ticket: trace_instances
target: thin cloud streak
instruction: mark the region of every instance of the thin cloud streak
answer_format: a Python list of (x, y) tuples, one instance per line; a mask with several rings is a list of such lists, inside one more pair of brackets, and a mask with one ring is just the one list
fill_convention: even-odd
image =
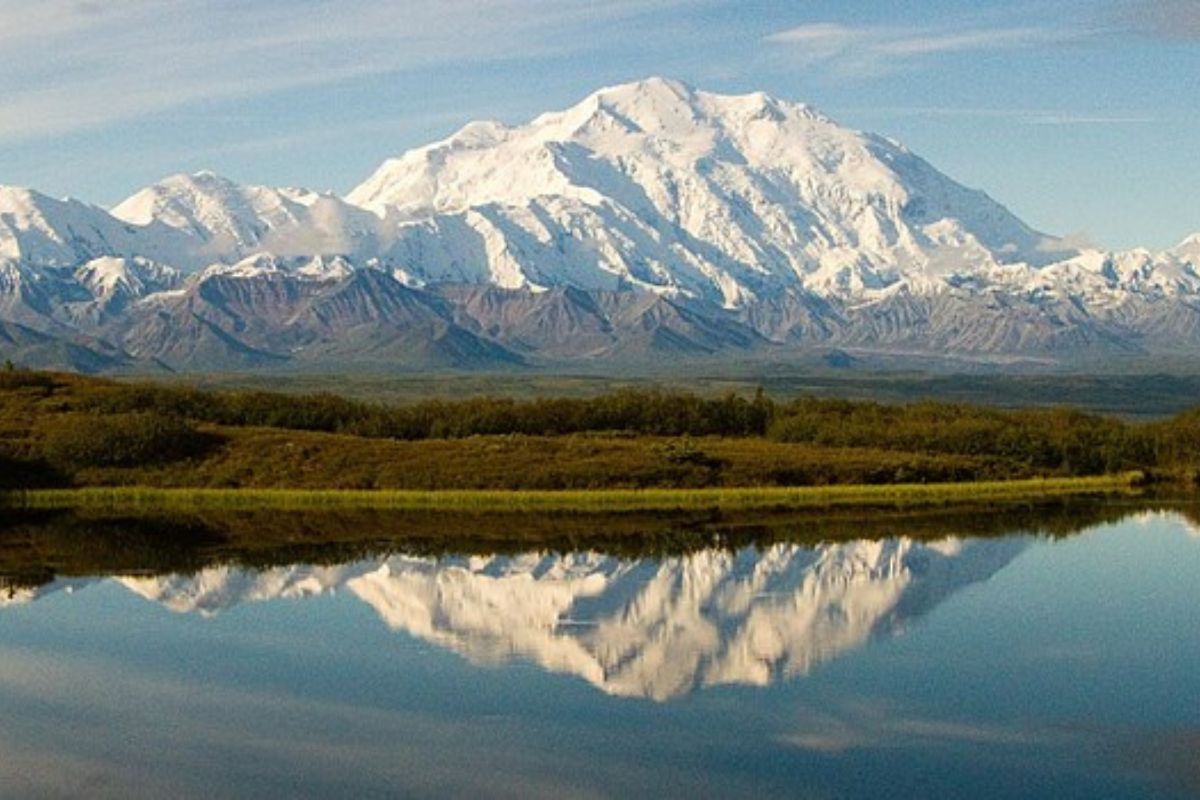
[(797, 26), (768, 35), (763, 41), (784, 49), (793, 58), (804, 64), (826, 64), (841, 74), (854, 77), (868, 77), (891, 73), (917, 59), (944, 54), (1033, 48), (1079, 40), (1092, 35), (1086, 31), (1032, 27), (923, 28), (886, 26), (849, 26), (827, 21)]
[(1026, 124), (1052, 126), (1094, 125), (1098, 126), (1119, 125), (1136, 125), (1153, 124), (1157, 121), (1154, 117), (1146, 116), (1087, 115), (1066, 113), (1031, 117), (1022, 121)]
[(411, 0), (403, 8), (361, 0), (313, 0), (299, 9), (292, 3), (186, 2), (182, 0), (123, 0), (102, 5), (72, 0), (0, 0), (0, 71), (7, 77), (0, 91), (0, 140), (14, 141), (93, 128), (203, 102), (250, 97), (444, 65), (540, 58), (580, 47), (578, 37), (563, 34), (579, 27), (597, 28), (698, 0), (618, 0), (600, 5), (574, 0)]
[(461, 111), (450, 112), (414, 114), (400, 118), (375, 119), (329, 127), (309, 129), (283, 134), (247, 138), (240, 141), (216, 145), (192, 152), (193, 156), (215, 156), (236, 153), (256, 153), (324, 141), (333, 141), (343, 137), (348, 133), (358, 134), (396, 132), (398, 136), (408, 127), (415, 125), (437, 125), (457, 129), (472, 117)]
[(1157, 117), (1143, 114), (1107, 114), (1082, 111), (1035, 109), (1010, 109), (955, 107), (872, 107), (868, 108), (833, 108), (828, 110), (835, 114), (882, 117), (929, 117), (994, 119), (1024, 125), (1053, 126), (1091, 125), (1131, 125), (1154, 124), (1160, 121)]

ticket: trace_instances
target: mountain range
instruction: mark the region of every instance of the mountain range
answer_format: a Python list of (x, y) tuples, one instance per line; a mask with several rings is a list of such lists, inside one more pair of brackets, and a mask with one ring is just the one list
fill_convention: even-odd
[(1195, 353), (1200, 341), (1200, 234), (1167, 251), (1110, 252), (1080, 247), (1034, 230), (984, 193), (963, 187), (891, 139), (847, 129), (810, 107), (758, 94), (720, 96), (660, 77), (600, 90), (566, 111), (544, 114), (521, 126), (476, 121), (446, 139), (390, 159), (345, 197), (302, 189), (240, 185), (209, 172), (172, 176), (109, 209), (0, 186), (0, 353), (29, 364), (86, 370), (462, 369), (800, 359), (818, 354), (889, 359), (955, 358), (992, 363)]

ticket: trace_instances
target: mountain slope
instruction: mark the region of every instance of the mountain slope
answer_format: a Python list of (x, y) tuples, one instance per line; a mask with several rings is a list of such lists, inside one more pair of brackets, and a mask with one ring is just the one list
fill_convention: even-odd
[(113, 371), (158, 371), (162, 367), (154, 362), (140, 361), (106, 341), (86, 336), (54, 336), (14, 323), (0, 320), (0, 354), (6, 360), (21, 364), (36, 363), (44, 368), (89, 373)]
[(479, 337), (456, 324), (439, 297), (404, 286), (387, 273), (367, 268), (345, 272), (328, 262), (287, 260), (259, 255), (234, 265), (213, 267), (190, 277), (179, 290), (148, 297), (125, 320), (104, 328), (108, 334), (138, 356), (156, 359), (177, 369), (206, 369), (328, 365), (389, 366), (396, 368), (475, 368), (521, 364), (520, 357), (494, 342)]

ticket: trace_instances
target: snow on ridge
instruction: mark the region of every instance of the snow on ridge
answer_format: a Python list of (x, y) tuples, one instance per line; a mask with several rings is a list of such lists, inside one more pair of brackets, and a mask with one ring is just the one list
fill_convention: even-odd
[(132, 195), (112, 210), (114, 217), (143, 226), (157, 221), (188, 240), (194, 266), (214, 261), (234, 262), (251, 255), (308, 256), (367, 254), (379, 232), (379, 220), (372, 214), (347, 203), (335, 195), (297, 188), (274, 188), (239, 184), (208, 171), (187, 175), (173, 175)]

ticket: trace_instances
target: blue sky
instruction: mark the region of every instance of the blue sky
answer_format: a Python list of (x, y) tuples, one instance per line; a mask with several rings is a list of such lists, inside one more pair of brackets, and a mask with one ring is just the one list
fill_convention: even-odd
[(1055, 234), (1080, 234), (1105, 247), (1168, 246), (1200, 228), (1200, 0), (1043, 0), (1036, 2), (847, 0), (402, 0), (0, 0), (0, 181), (108, 205), (167, 174), (209, 168), (240, 181), (347, 191), (389, 156), (447, 134), (473, 118), (517, 121), (570, 104), (601, 86), (661, 73), (717, 92), (758, 90), (811, 103), (848, 125), (892, 135), (960, 181), (984, 189), (1035, 226)]

